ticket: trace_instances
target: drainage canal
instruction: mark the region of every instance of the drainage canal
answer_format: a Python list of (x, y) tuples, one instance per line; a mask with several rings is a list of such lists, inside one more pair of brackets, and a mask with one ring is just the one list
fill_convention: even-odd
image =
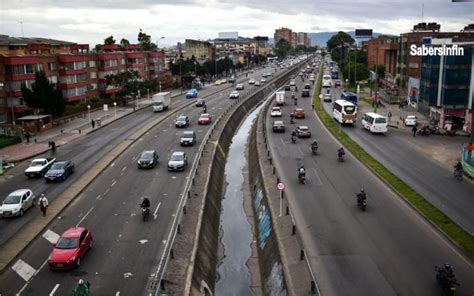
[(253, 122), (262, 108), (263, 104), (253, 110), (242, 124), (233, 138), (232, 143), (229, 148), (229, 152), (225, 168), (226, 183), (226, 189), (223, 197), (220, 224), (220, 228), (222, 235), (221, 240), (221, 244), (224, 254), (218, 265), (218, 279), (215, 289), (215, 295), (254, 295), (251, 286), (251, 274), (247, 265), (247, 261), (252, 256), (251, 244), (254, 239), (252, 231), (252, 227), (249, 223), (244, 208), (244, 176), (243, 171), (246, 164), (246, 147), (248, 138)]

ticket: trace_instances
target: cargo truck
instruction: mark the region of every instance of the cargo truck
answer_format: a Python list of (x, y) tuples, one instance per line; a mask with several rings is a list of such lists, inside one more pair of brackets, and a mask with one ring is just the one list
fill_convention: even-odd
[(282, 106), (285, 105), (285, 91), (279, 91), (277, 92), (276, 93), (276, 103), (278, 106)]
[(161, 92), (159, 93), (154, 95), (152, 99), (152, 104), (153, 112), (158, 112), (162, 111), (167, 110), (170, 104), (171, 100), (171, 93), (169, 92)]

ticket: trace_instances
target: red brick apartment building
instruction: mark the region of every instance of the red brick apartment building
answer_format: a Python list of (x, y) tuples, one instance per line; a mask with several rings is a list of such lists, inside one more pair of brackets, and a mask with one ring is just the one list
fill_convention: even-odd
[(66, 101), (72, 103), (98, 96), (109, 96), (119, 91), (121, 87), (106, 85), (105, 77), (110, 74), (116, 74), (129, 70), (136, 70), (141, 79), (147, 80), (160, 79), (164, 73), (164, 51), (141, 51), (139, 45), (135, 44), (128, 45), (122, 51), (118, 45), (103, 45), (100, 51), (89, 51), (89, 45), (42, 38), (18, 38), (0, 34), (0, 122), (11, 122), (17, 118), (31, 113), (30, 108), (26, 106), (23, 100), (21, 90), (21, 84), (25, 83), (28, 87), (33, 83), (36, 71), (44, 71), (49, 80), (60, 88)]

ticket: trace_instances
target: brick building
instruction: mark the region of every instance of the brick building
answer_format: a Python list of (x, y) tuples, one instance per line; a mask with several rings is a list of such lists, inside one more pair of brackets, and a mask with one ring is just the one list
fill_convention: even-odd
[(391, 95), (395, 95), (398, 90), (395, 79), (396, 75), (397, 56), (398, 44), (399, 38), (395, 36), (384, 35), (380, 35), (376, 38), (370, 39), (367, 43), (367, 60), (368, 68), (371, 69), (375, 65), (384, 65), (385, 69), (384, 77), (379, 77), (379, 82), (386, 91)]
[(10, 122), (20, 116), (30, 114), (31, 110), (22, 99), (21, 86), (24, 82), (29, 88), (34, 81), (36, 72), (43, 71), (50, 82), (58, 85), (67, 103), (72, 103), (99, 96), (108, 96), (119, 91), (121, 87), (106, 85), (106, 76), (110, 74), (117, 74), (126, 70), (137, 71), (141, 80), (158, 79), (164, 72), (164, 53), (160, 51), (141, 51), (139, 45), (128, 45), (122, 49), (117, 45), (103, 45), (100, 51), (94, 52), (90, 51), (88, 45), (42, 38), (17, 38), (4, 35), (0, 35), (0, 122)]
[(274, 37), (274, 44), (276, 45), (280, 39), (284, 39), (285, 40), (291, 45), (292, 41), (292, 30), (287, 28), (281, 27), (283, 28), (277, 29), (275, 30)]

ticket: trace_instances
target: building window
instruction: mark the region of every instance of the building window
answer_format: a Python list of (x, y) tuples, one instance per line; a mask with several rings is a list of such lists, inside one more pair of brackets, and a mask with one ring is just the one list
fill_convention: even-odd
[(121, 58), (123, 59), (120, 59), (120, 64), (123, 65), (125, 64), (125, 58)]
[(64, 97), (71, 97), (78, 96), (86, 94), (87, 90), (87, 88), (86, 86), (82, 86), (82, 87), (67, 89), (63, 89), (62, 92)]
[(49, 76), (48, 79), (50, 83), (57, 84), (58, 81), (57, 76)]
[(89, 63), (89, 67), (96, 67), (96, 61), (94, 60), (90, 60)]
[(93, 79), (97, 78), (97, 72), (90, 72), (90, 78)]
[(90, 86), (90, 90), (97, 90), (98, 86), (97, 83), (91, 83)]
[(409, 62), (408, 67), (411, 68), (417, 68), (415, 69), (419, 68), (419, 64), (415, 62)]
[(36, 72), (43, 71), (43, 65), (41, 64), (26, 64), (22, 65), (18, 65), (6, 66), (5, 69), (7, 75), (20, 75), (31, 74), (35, 74)]
[(48, 66), (49, 71), (56, 71), (58, 68), (58, 64), (55, 62), (50, 62), (49, 61)]
[(106, 67), (114, 67), (118, 65), (117, 60), (103, 60), (99, 61), (99, 67), (105, 68)]
[(15, 81), (7, 82), (6, 85), (6, 91), (21, 91), (21, 85), (24, 83), (27, 87), (31, 89), (32, 83), (34, 83), (34, 80), (25, 80), (23, 81)]

